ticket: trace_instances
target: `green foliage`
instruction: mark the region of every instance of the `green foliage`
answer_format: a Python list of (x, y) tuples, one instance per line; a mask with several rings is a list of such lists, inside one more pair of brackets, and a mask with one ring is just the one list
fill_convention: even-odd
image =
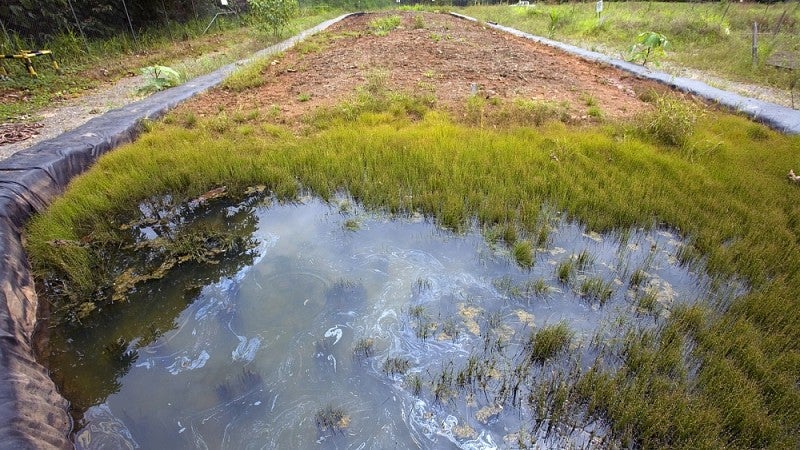
[(255, 21), (256, 25), (261, 28), (270, 31), (276, 36), (280, 35), (289, 23), (292, 18), (294, 18), (298, 11), (298, 5), (297, 0), (247, 0), (250, 6), (251, 16)]
[[(671, 45), (668, 52), (661, 57), (662, 61), (709, 72), (727, 79), (767, 85), (784, 91), (791, 82), (792, 72), (762, 64), (769, 52), (778, 51), (795, 54), (800, 45), (800, 8), (796, 8), (796, 3), (788, 2), (769, 5), (753, 2), (636, 2), (607, 2), (601, 20), (596, 17), (594, 2), (570, 2), (538, 3), (536, 7), (522, 8), (504, 6), (472, 6), (464, 9), (463, 13), (482, 20), (495, 22), (541, 36), (556, 34), (559, 40), (616, 57), (630, 54), (630, 45), (639, 40), (638, 35), (645, 30), (668, 36)], [(759, 30), (763, 32), (760, 59), (762, 63), (754, 68), (751, 62), (752, 25), (756, 20), (759, 24)]]
[(567, 350), (572, 339), (573, 333), (565, 322), (561, 322), (555, 325), (545, 326), (537, 331), (531, 333), (525, 345), (525, 348), (531, 361), (541, 364)]
[(221, 84), (223, 88), (238, 92), (262, 86), (266, 83), (265, 71), (273, 59), (272, 55), (256, 59), (243, 66), (238, 68), (227, 77)]
[(515, 259), (520, 266), (524, 268), (529, 268), (533, 266), (534, 260), (534, 254), (533, 247), (530, 241), (525, 240), (521, 241), (514, 242), (513, 250), (513, 254)]
[(638, 42), (631, 46), (630, 50), (629, 61), (638, 62), (639, 60), (643, 66), (649, 62), (653, 62), (657, 65), (660, 65), (660, 60), (664, 55), (666, 50), (669, 46), (669, 40), (662, 34), (651, 31), (645, 32), (638, 35)]
[(399, 26), (401, 22), (401, 18), (398, 16), (388, 16), (371, 20), (369, 24), (370, 31), (377, 36), (384, 36), (389, 34), (389, 32), (393, 30)]
[(182, 75), (172, 68), (165, 66), (156, 65), (147, 67), (141, 69), (141, 73), (145, 76), (145, 84), (136, 91), (141, 94), (151, 94), (181, 84), (184, 80)]

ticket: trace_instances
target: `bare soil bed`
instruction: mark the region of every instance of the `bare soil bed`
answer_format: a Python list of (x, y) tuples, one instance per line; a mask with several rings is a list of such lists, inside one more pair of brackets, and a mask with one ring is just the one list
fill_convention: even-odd
[[(642, 80), (620, 70), (583, 60), (542, 45), (444, 14), (409, 12), (392, 12), (354, 16), (336, 24), (324, 34), (274, 59), (264, 72), (266, 82), (263, 86), (238, 93), (219, 88), (195, 98), (180, 109), (204, 116), (216, 115), (221, 111), (260, 111), (275, 114), (279, 109), (282, 120), (288, 124), (298, 124), (301, 116), (317, 108), (336, 104), (350, 97), (356, 88), (365, 85), (371, 73), (383, 72), (389, 89), (408, 93), (433, 94), (437, 107), (448, 110), (456, 117), (463, 113), (467, 98), (473, 94), (503, 100), (523, 99), (549, 101), (566, 107), (573, 122), (589, 122), (597, 119), (597, 114), (587, 114), (587, 108), (594, 105), (606, 118), (617, 119), (629, 118), (651, 107), (637, 97), (642, 92), (666, 89), (653, 82)], [(397, 15), (402, 19), (398, 27), (382, 36), (372, 31), (371, 21)]]

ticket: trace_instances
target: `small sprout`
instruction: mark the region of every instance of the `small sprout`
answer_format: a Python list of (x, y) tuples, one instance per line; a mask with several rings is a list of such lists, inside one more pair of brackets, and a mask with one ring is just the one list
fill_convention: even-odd
[(310, 93), (304, 93), (306, 92), (298, 94), (297, 99), (300, 102), (306, 102), (310, 100), (312, 96)]

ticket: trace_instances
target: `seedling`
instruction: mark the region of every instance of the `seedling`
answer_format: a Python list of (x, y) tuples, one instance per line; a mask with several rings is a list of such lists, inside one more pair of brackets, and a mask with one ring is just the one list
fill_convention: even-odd
[(629, 61), (636, 62), (640, 61), (644, 67), (648, 62), (654, 62), (658, 67), (660, 58), (665, 55), (665, 51), (670, 45), (668, 39), (662, 34), (650, 31), (638, 34), (638, 42), (631, 47)]

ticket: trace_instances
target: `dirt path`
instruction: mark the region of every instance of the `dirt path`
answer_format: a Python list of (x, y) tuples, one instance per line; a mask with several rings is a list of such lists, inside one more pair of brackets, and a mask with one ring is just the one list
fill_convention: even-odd
[[(258, 110), (264, 112), (279, 110), (285, 122), (296, 123), (302, 115), (319, 107), (336, 104), (351, 96), (355, 90), (380, 74), (390, 89), (409, 93), (434, 95), (438, 107), (446, 109), (457, 115), (463, 113), (466, 99), (475, 92), (488, 99), (497, 98), (502, 100), (531, 99), (553, 102), (567, 108), (574, 121), (592, 121), (587, 112), (588, 105), (595, 105), (609, 118), (628, 118), (650, 107), (637, 98), (637, 93), (650, 88), (663, 89), (657, 84), (641, 80), (619, 70), (585, 61), (550, 48), (444, 14), (412, 13), (381, 13), (348, 18), (308, 45), (287, 53), (268, 67), (264, 86), (237, 94), (223, 89), (215, 89), (190, 101), (184, 107), (202, 116), (216, 115), (221, 109), (230, 112)], [(402, 18), (400, 26), (383, 37), (370, 31), (370, 23), (378, 17), (398, 16)]]
[[(555, 102), (567, 107), (575, 122), (595, 120), (586, 112), (589, 105), (597, 106), (605, 118), (622, 119), (631, 117), (649, 107), (637, 98), (637, 94), (648, 89), (666, 89), (661, 86), (612, 68), (588, 62), (547, 47), (443, 14), (393, 12), (352, 17), (333, 27), (324, 35), (276, 60), (265, 75), (268, 81), (264, 86), (237, 94), (219, 88), (190, 101), (187, 107), (202, 115), (215, 115), (223, 108), (229, 111), (279, 111), (286, 122), (297, 122), (300, 116), (318, 107), (336, 104), (351, 95), (354, 90), (376, 74), (383, 74), (392, 89), (421, 94), (433, 94), (438, 106), (462, 115), (466, 99), (476, 91), (487, 99), (534, 99)], [(130, 77), (40, 112), (41, 127), (9, 124), (0, 130), (7, 139), (0, 139), (0, 160), (81, 125), (97, 115), (137, 100), (135, 89), (143, 83), (142, 77)], [(377, 17), (401, 16), (401, 25), (383, 37), (370, 32), (370, 23)]]
[[(21, 137), (27, 137), (19, 141), (9, 136), (8, 141), (17, 141), (0, 145), (0, 160), (5, 159), (17, 152), (28, 148), (40, 142), (53, 138), (66, 131), (72, 130), (85, 123), (94, 117), (142, 98), (142, 96), (136, 94), (136, 89), (144, 83), (142, 76), (122, 78), (115, 83), (106, 85), (93, 91), (89, 94), (68, 100), (58, 105), (45, 109), (38, 113), (39, 119), (36, 123), (42, 125), (33, 130), (37, 134), (23, 133)], [(6, 124), (10, 135), (15, 129), (24, 129), (27, 124)]]

